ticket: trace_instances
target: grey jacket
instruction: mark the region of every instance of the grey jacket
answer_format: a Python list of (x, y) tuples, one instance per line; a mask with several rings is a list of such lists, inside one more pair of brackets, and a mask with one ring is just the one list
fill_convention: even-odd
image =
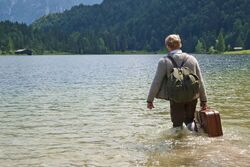
[[(166, 56), (162, 58), (159, 61), (156, 73), (153, 81), (148, 95), (147, 102), (153, 102), (155, 97), (156, 98), (168, 99), (167, 90), (166, 92), (164, 84), (165, 86), (166, 79), (170, 74), (173, 67), (171, 60)], [(178, 66), (180, 66), (186, 56), (189, 56), (184, 66), (189, 68), (199, 77), (200, 85), (200, 92), (199, 90), (200, 97), (200, 101), (205, 102), (207, 102), (207, 97), (204, 84), (203, 79), (200, 68), (198, 62), (195, 57), (192, 56), (182, 52), (180, 49), (177, 53), (167, 55), (173, 57)]]

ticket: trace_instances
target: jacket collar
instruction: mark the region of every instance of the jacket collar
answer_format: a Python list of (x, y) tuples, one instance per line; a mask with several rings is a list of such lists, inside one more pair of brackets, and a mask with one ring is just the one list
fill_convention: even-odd
[(173, 50), (169, 53), (173, 55), (182, 53), (182, 50), (180, 49), (175, 49), (177, 50)]

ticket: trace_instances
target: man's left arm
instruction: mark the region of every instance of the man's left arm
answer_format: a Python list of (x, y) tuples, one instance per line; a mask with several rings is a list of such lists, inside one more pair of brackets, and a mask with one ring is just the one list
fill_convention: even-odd
[(197, 72), (197, 76), (199, 77), (200, 81), (200, 92), (199, 90), (200, 94), (200, 105), (202, 109), (206, 109), (207, 107), (207, 96), (205, 88), (204, 81), (202, 75), (201, 70), (199, 66), (199, 63), (197, 62), (196, 70)]

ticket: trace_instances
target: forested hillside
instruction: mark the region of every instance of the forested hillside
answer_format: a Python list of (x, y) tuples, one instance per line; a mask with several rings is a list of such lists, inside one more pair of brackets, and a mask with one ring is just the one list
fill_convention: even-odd
[[(209, 1), (203, 0), (191, 0), (187, 1), (181, 0), (105, 0), (101, 5), (87, 6), (82, 5), (74, 7), (72, 9), (61, 14), (53, 14), (39, 19), (31, 26), (32, 30), (32, 34), (30, 37), (30, 41), (26, 44), (36, 50), (45, 50), (49, 51), (68, 52), (80, 54), (89, 53), (110, 53), (114, 51), (122, 51), (129, 50), (134, 51), (139, 50), (143, 50), (155, 52), (164, 48), (164, 40), (165, 36), (171, 33), (179, 33), (183, 39), (184, 50), (188, 52), (196, 52), (201, 53), (208, 52), (212, 53), (216, 51), (221, 53), (225, 50), (232, 50), (233, 47), (242, 47), (246, 49), (250, 49), (250, 4), (248, 0), (213, 0)], [(10, 35), (8, 41), (14, 41)], [(15, 43), (13, 48), (17, 49)]]
[(31, 42), (35, 42), (31, 39), (33, 39), (32, 29), (26, 25), (24, 24), (12, 23), (8, 21), (4, 22), (0, 22), (0, 54), (3, 53), (5, 54), (18, 48), (29, 47), (33, 46)]

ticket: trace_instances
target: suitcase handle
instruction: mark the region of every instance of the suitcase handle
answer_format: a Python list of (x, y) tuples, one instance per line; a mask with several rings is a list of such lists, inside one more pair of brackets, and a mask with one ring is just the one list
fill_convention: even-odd
[(202, 110), (202, 109), (199, 111), (203, 111), (207, 112), (211, 110), (210, 106), (209, 108), (208, 106), (207, 108)]

